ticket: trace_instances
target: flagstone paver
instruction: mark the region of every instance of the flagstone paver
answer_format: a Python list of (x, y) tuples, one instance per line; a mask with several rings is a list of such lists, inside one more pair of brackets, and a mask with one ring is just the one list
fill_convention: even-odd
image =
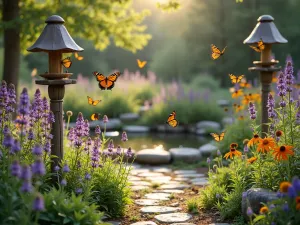
[(185, 192), (183, 190), (173, 189), (170, 189), (166, 190), (156, 190), (153, 192), (167, 193), (173, 193), (180, 194)]
[(145, 206), (140, 209), (140, 212), (144, 214), (152, 214), (161, 213), (159, 214), (170, 213), (177, 212), (181, 210), (182, 209), (177, 207), (161, 206)]
[(141, 185), (137, 186), (131, 186), (131, 190), (135, 191), (144, 190), (142, 189), (147, 189), (150, 187), (148, 186), (144, 186)]
[(198, 178), (205, 177), (205, 175), (203, 174), (179, 174), (178, 177), (189, 178)]
[(158, 225), (154, 222), (150, 221), (140, 221), (142, 222), (137, 222), (129, 225)]
[(191, 179), (187, 177), (177, 177), (173, 179), (176, 181), (188, 181)]
[(164, 174), (163, 173), (151, 172), (145, 172), (143, 173), (139, 173), (138, 176), (141, 177), (157, 177), (164, 176)]
[(131, 184), (135, 186), (151, 186), (152, 184), (150, 182), (144, 181), (130, 181)]
[(169, 200), (169, 199), (171, 195), (170, 193), (148, 193), (150, 194), (146, 194), (145, 197), (145, 198), (149, 199), (162, 200), (162, 201)]
[(156, 206), (160, 204), (159, 200), (151, 199), (137, 199), (136, 201), (135, 199), (135, 204), (143, 206)]
[(231, 225), (227, 223), (211, 223), (213, 224), (208, 224), (211, 225)]
[(137, 168), (139, 169), (134, 169), (130, 171), (131, 176), (132, 175), (136, 175), (140, 173), (145, 173), (151, 171), (148, 169)]
[(173, 171), (171, 169), (163, 167), (155, 167), (151, 170), (154, 172), (165, 173), (170, 173)]
[(176, 170), (175, 169), (174, 174), (178, 174), (176, 175), (181, 174), (195, 174), (198, 172), (195, 170)]
[(167, 213), (169, 214), (164, 214), (156, 215), (154, 218), (158, 221), (164, 223), (174, 223), (185, 222), (191, 219), (193, 217), (189, 214), (185, 213)]
[(140, 177), (132, 176), (128, 176), (128, 181), (141, 181), (141, 178)]
[(190, 185), (184, 184), (166, 184), (159, 187), (162, 189), (177, 189), (182, 190), (190, 187)]

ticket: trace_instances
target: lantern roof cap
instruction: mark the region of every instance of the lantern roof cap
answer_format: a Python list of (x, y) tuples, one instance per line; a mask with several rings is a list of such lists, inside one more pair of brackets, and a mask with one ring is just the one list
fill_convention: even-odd
[(258, 22), (257, 24), (249, 36), (245, 39), (243, 43), (246, 44), (253, 44), (258, 43), (261, 39), (264, 43), (268, 44), (272, 44), (287, 43), (288, 41), (281, 35), (273, 21), (275, 21), (273, 17), (269, 15), (263, 15), (258, 18)]
[(27, 51), (32, 52), (42, 52), (59, 51), (63, 53), (74, 52), (79, 52), (84, 50), (84, 49), (77, 45), (73, 39), (68, 32), (66, 28), (63, 24), (65, 22), (63, 18), (57, 15), (53, 15), (49, 17), (48, 17), (46, 21), (44, 22), (47, 23), (47, 24), (39, 37), (33, 45), (27, 49)]

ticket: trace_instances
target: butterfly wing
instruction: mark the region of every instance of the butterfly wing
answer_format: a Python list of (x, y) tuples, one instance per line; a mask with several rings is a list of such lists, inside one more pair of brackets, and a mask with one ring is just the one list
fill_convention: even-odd
[(261, 39), (258, 43), (258, 46), (257, 46), (260, 50), (261, 51), (265, 49), (265, 46), (262, 40)]
[(241, 82), (242, 78), (243, 80), (244, 75), (241, 75), (237, 77), (237, 83)]
[(212, 60), (213, 58), (214, 60), (219, 58), (222, 53), (219, 49), (219, 47), (218, 49), (215, 45), (211, 44), (212, 55), (211, 53)]
[(222, 132), (219, 136), (220, 141), (222, 141), (223, 140), (225, 136), (225, 132)]
[(93, 101), (91, 97), (87, 96), (89, 106), (90, 105), (94, 104), (93, 103)]
[(107, 79), (107, 84), (106, 86), (108, 90), (112, 90), (112, 87), (113, 89), (115, 83), (120, 75), (120, 74), (121, 73), (118, 72), (114, 73), (108, 76)]
[(234, 74), (229, 74), (229, 76), (231, 80), (231, 81), (233, 84), (237, 83), (237, 76), (233, 75)]
[(178, 121), (175, 119), (168, 122), (168, 124), (172, 127), (176, 127), (178, 125)]
[(169, 116), (167, 120), (167, 123), (173, 120), (175, 120), (176, 113), (174, 110)]
[(107, 79), (104, 75), (99, 73), (96, 71), (94, 72), (93, 73), (93, 74), (96, 78), (99, 83), (98, 85), (101, 90), (105, 90), (107, 85)]
[(61, 63), (65, 68), (70, 68), (72, 64), (72, 62), (70, 58), (71, 57), (68, 57), (64, 59), (61, 61)]
[(99, 120), (99, 114), (95, 113), (91, 115), (91, 119), (92, 121)]
[(140, 61), (138, 58), (137, 61), (139, 68), (142, 68), (146, 65), (147, 61)]
[(257, 52), (261, 52), (260, 48), (259, 48), (256, 46), (250, 46), (252, 45), (248, 46)]
[(100, 100), (94, 100), (92, 103), (93, 106), (95, 106), (100, 102), (102, 101)]

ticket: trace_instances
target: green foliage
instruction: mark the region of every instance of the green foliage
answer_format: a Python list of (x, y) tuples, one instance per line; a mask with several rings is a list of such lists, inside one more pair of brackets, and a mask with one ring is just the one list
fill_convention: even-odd
[(194, 78), (189, 82), (189, 84), (192, 89), (207, 88), (211, 90), (212, 91), (218, 91), (220, 88), (220, 82), (213, 77), (205, 74), (198, 74), (192, 77)]
[(180, 7), (180, 2), (179, 4), (178, 0), (169, 0), (168, 3), (163, 4), (158, 2), (156, 3), (157, 7), (158, 8), (163, 10), (164, 11), (170, 12), (171, 11), (175, 11), (179, 9)]
[(198, 198), (190, 198), (192, 199), (188, 199), (186, 203), (187, 205), (188, 211), (191, 213), (198, 213)]
[(81, 196), (76, 196), (73, 192), (70, 198), (67, 193), (62, 190), (58, 190), (53, 187), (49, 192), (45, 193), (44, 198), (47, 211), (41, 212), (39, 216), (39, 222), (45, 225), (55, 225), (53, 224), (62, 225), (60, 224), (71, 225), (83, 224), (92, 225), (106, 225), (100, 221), (104, 214), (97, 211), (97, 205), (93, 204), (83, 200)]

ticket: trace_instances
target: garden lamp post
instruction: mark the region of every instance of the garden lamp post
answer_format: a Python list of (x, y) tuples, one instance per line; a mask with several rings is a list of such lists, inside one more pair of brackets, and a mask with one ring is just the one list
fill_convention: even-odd
[(289, 42), (282, 36), (273, 22), (274, 18), (269, 15), (263, 15), (258, 18), (258, 22), (256, 26), (253, 30), (249, 37), (244, 40), (243, 44), (257, 44), (261, 39), (265, 45), (265, 48), (261, 52), (261, 57), (260, 61), (255, 61), (252, 63), (256, 66), (248, 68), (249, 71), (260, 71), (260, 79), (262, 86), (261, 93), (262, 91), (261, 111), (262, 121), (261, 119), (262, 133), (262, 137), (265, 137), (268, 130), (268, 125), (265, 123), (268, 123), (268, 111), (267, 106), (268, 94), (270, 91), (273, 73), (280, 70), (282, 68), (274, 66), (280, 62), (276, 60), (272, 60), (272, 53), (271, 49), (273, 44), (285, 43)]
[(85, 50), (77, 45), (68, 32), (66, 28), (63, 24), (65, 22), (63, 18), (57, 15), (52, 15), (45, 21), (47, 24), (39, 37), (33, 45), (26, 50), (30, 52), (44, 52), (48, 53), (49, 59), (49, 63), (48, 72), (38, 75), (44, 78), (44, 80), (35, 80), (36, 84), (43, 85), (48, 85), (48, 93), (50, 100), (50, 109), (53, 113), (55, 117), (55, 121), (52, 128), (51, 133), (54, 137), (51, 141), (51, 155), (55, 156), (53, 159), (51, 166), (51, 170), (54, 171), (54, 167), (59, 165), (59, 163), (63, 157), (63, 99), (65, 92), (65, 85), (72, 84), (76, 84), (76, 80), (68, 78), (73, 74), (67, 72), (63, 73), (62, 56), (63, 53), (79, 52)]

